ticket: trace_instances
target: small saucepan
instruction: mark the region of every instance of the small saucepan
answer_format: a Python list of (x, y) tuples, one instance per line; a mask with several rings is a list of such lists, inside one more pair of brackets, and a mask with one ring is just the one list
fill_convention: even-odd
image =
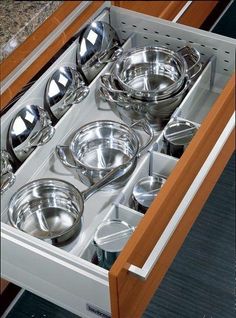
[(82, 223), (82, 217), (84, 209), (84, 201), (96, 192), (115, 179), (120, 177), (124, 172), (124, 167), (120, 166), (110, 172), (101, 180), (85, 191), (81, 192), (73, 185), (65, 181), (57, 179), (39, 179), (31, 182), (25, 185), (16, 192), (10, 200), (8, 213), (10, 222), (12, 226), (35, 237), (48, 242), (54, 245), (61, 245), (75, 237), (80, 231)]
[(130, 207), (144, 214), (148, 209), (155, 198), (158, 194), (161, 188), (167, 179), (163, 177), (158, 175), (154, 175), (152, 176), (148, 176), (141, 179), (135, 184), (133, 190), (132, 194), (130, 198)]
[(164, 144), (166, 148), (166, 153), (177, 158), (180, 158), (188, 145), (197, 131), (198, 129), (196, 125), (188, 121), (182, 120), (175, 120), (171, 122), (165, 127), (165, 128), (163, 132), (163, 138)]
[[(92, 185), (100, 180), (109, 172), (113, 169), (119, 166), (123, 166), (127, 172), (122, 177), (109, 184), (106, 188), (114, 189), (123, 186), (127, 179), (132, 173), (136, 166), (138, 156), (150, 145), (154, 137), (152, 129), (144, 122), (135, 123), (132, 127), (140, 124), (143, 125), (143, 129), (149, 134), (149, 138), (146, 144), (141, 147), (135, 131), (130, 127), (118, 122), (105, 120), (101, 120), (86, 124), (78, 130), (76, 132), (69, 146), (56, 146), (57, 155), (63, 164), (71, 168), (75, 168), (81, 181), (88, 186)], [(67, 158), (72, 157), (74, 162), (69, 162)]]
[(109, 220), (105, 221), (101, 224), (100, 224), (95, 233), (93, 242), (96, 247), (96, 251), (98, 263), (98, 265), (108, 270), (110, 269), (123, 248), (126, 243), (130, 237), (133, 233), (135, 227), (132, 227), (127, 223), (121, 220), (115, 219), (113, 220)]

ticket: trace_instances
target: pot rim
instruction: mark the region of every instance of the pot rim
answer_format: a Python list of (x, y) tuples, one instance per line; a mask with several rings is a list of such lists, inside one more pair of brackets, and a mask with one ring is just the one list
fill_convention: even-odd
[(127, 84), (121, 79), (119, 75), (121, 71), (119, 71), (120, 66), (123, 61), (128, 58), (134, 54), (142, 52), (150, 51), (163, 52), (167, 53), (170, 55), (181, 64), (183, 69), (182, 71), (179, 79), (168, 87), (168, 92), (171, 88), (171, 90), (170, 94), (174, 93), (178, 88), (181, 84), (187, 74), (187, 64), (185, 60), (179, 53), (169, 49), (163, 46), (143, 46), (145, 47), (137, 48), (133, 48), (128, 50), (123, 53), (119, 59), (115, 62), (114, 69), (114, 73), (116, 76), (119, 82), (125, 89), (125, 90), (130, 91), (133, 95), (140, 93), (144, 95), (144, 98), (146, 95), (159, 94), (165, 93), (166, 88), (158, 91), (154, 90), (147, 91), (143, 90), (137, 90), (133, 88)]
[(134, 130), (128, 126), (122, 123), (110, 120), (100, 120), (96, 121), (90, 122), (80, 127), (75, 133), (70, 143), (69, 148), (72, 155), (76, 163), (80, 165), (82, 167), (88, 170), (98, 171), (105, 171), (109, 172), (114, 168), (103, 168), (91, 167), (80, 161), (76, 155), (74, 149), (76, 140), (77, 140), (79, 135), (84, 131), (89, 130), (87, 131), (91, 130), (91, 127), (94, 128), (100, 124), (114, 125), (123, 127), (127, 132), (128, 133), (132, 134), (135, 140), (136, 144), (136, 148), (134, 153), (132, 157), (124, 163), (127, 166), (133, 162), (131, 161), (134, 161), (138, 154), (139, 148), (139, 141), (137, 136)]
[(44, 239), (33, 235), (30, 236), (43, 240), (44, 241), (57, 239), (67, 235), (71, 230), (79, 224), (83, 215), (84, 209), (84, 200), (81, 191), (78, 190), (72, 183), (65, 181), (61, 179), (53, 178), (41, 178), (32, 181), (26, 184), (21, 187), (14, 193), (9, 202), (8, 209), (8, 215), (10, 224), (15, 228), (29, 235), (31, 235), (29, 233), (22, 230), (18, 227), (16, 223), (13, 219), (14, 206), (14, 202), (20, 198), (25, 191), (30, 187), (32, 189), (28, 189), (32, 191), (36, 185), (45, 182), (49, 184), (49, 182), (58, 182), (62, 184), (64, 184), (70, 187), (81, 199), (81, 203), (82, 207), (78, 214), (77, 215), (76, 219), (72, 226), (71, 226), (65, 230), (65, 231), (58, 235), (51, 236)]

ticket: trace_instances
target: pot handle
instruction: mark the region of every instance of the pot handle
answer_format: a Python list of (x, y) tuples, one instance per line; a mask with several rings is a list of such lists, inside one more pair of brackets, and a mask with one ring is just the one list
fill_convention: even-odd
[[(115, 43), (113, 47), (112, 47), (108, 50), (104, 50), (104, 51), (100, 53), (97, 59), (96, 67), (100, 67), (102, 64), (106, 63), (113, 62), (119, 58), (123, 53), (123, 48), (118, 46), (118, 43)], [(110, 58), (107, 58), (107, 56), (110, 52), (112, 49), (116, 49), (115, 50)]]
[(189, 46), (185, 46), (177, 51), (177, 53), (181, 55), (185, 60), (187, 64), (187, 73), (189, 74), (189, 78), (191, 79), (195, 77), (201, 70), (202, 68), (202, 64), (200, 61), (200, 53), (194, 48)]
[(57, 145), (56, 148), (56, 153), (61, 162), (66, 166), (72, 168), (76, 168), (77, 166), (73, 163), (69, 162), (68, 159), (70, 155), (70, 151), (69, 146)]
[(7, 173), (1, 176), (1, 194), (2, 194), (7, 190), (14, 184), (15, 180), (15, 176), (13, 172), (9, 171)]
[(143, 129), (149, 136), (148, 140), (147, 141), (144, 145), (139, 148), (138, 157), (142, 155), (146, 150), (146, 148), (150, 146), (153, 141), (155, 136), (154, 131), (147, 122), (146, 120), (141, 120), (132, 124), (132, 125), (129, 127), (133, 129), (135, 126), (139, 126), (143, 128)]
[(115, 75), (110, 73), (106, 73), (100, 77), (101, 85), (104, 88), (108, 91), (112, 93), (116, 93), (125, 95), (127, 97), (131, 96), (129, 94), (129, 93), (123, 90), (119, 89), (118, 90), (114, 84), (114, 81), (117, 81), (117, 79)]

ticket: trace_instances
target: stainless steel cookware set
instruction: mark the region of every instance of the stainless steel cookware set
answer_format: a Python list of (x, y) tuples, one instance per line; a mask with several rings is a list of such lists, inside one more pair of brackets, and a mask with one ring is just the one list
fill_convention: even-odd
[[(186, 47), (176, 52), (163, 47), (150, 47), (136, 48), (123, 52), (119, 39), (115, 31), (109, 24), (100, 21), (93, 22), (83, 30), (78, 38), (76, 56), (76, 67), (64, 65), (53, 71), (46, 84), (44, 95), (44, 109), (34, 104), (24, 106), (11, 121), (8, 133), (8, 152), (1, 151), (1, 194), (11, 186), (15, 179), (10, 158), (19, 166), (37, 146), (43, 145), (52, 138), (55, 130), (53, 126), (73, 104), (82, 101), (89, 93), (88, 85), (108, 62), (114, 62), (111, 73), (100, 76), (100, 96), (110, 103), (114, 111), (126, 124), (108, 120), (100, 120), (88, 123), (76, 130), (69, 145), (57, 145), (56, 154), (64, 165), (75, 170), (80, 181), (90, 188), (81, 193), (76, 187), (65, 181), (57, 179), (39, 179), (26, 184), (13, 195), (9, 205), (9, 220), (13, 226), (31, 235), (56, 245), (63, 244), (80, 233), (85, 200), (100, 189), (116, 189), (122, 187), (133, 173), (139, 157), (151, 144), (154, 138), (154, 129), (159, 130), (169, 121), (171, 115), (184, 97), (191, 84), (191, 80), (201, 70), (200, 55), (194, 48)], [(99, 226), (94, 237), (99, 265), (107, 269), (110, 268), (134, 229), (123, 221), (114, 219), (106, 221)], [(166, 179), (160, 176), (150, 176), (142, 179), (134, 186), (130, 202), (131, 207), (144, 214), (160, 190)], [(169, 153), (174, 156), (181, 152), (197, 129), (184, 122), (168, 125), (164, 131), (164, 138)], [(149, 136), (144, 146), (134, 129), (140, 126)]]
[(123, 53), (121, 57), (114, 63), (113, 71), (101, 77), (101, 83), (100, 94), (102, 98), (111, 103), (122, 119), (128, 118), (131, 122), (140, 117), (145, 118), (154, 129), (159, 130), (168, 122), (172, 113), (180, 103), (189, 89), (191, 83), (191, 79), (197, 75), (201, 70), (200, 55), (196, 49), (188, 47), (183, 48), (177, 52), (175, 52), (163, 47), (144, 47), (142, 48), (135, 48)]

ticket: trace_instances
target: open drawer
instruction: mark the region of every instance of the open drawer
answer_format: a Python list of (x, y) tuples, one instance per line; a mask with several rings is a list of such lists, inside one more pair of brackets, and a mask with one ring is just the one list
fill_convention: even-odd
[[(56, 177), (69, 181), (82, 191), (85, 187), (73, 174), (59, 162), (55, 155), (55, 145), (67, 143), (74, 131), (82, 125), (93, 120), (106, 119), (121, 121), (113, 112), (107, 110), (109, 104), (97, 101), (96, 91), (99, 85), (100, 73), (90, 85), (90, 94), (78, 105), (74, 104), (55, 126), (56, 132), (52, 139), (42, 147), (38, 147), (16, 171), (16, 181), (12, 187), (3, 194), (1, 199), (2, 209), (2, 277), (41, 296), (83, 317), (108, 317), (121, 318), (140, 317), (170, 266), (234, 149), (234, 98), (235, 40), (112, 6), (95, 17), (109, 22), (117, 31), (125, 49), (131, 46), (156, 45), (166, 45), (174, 50), (185, 43), (193, 44), (200, 52), (205, 68), (179, 107), (172, 116), (188, 120), (197, 124), (199, 128), (193, 139), (179, 160), (160, 152), (162, 133), (157, 134), (155, 142), (146, 154), (139, 159), (136, 169), (124, 188), (110, 192), (100, 191), (85, 204), (83, 228), (79, 236), (69, 244), (62, 247), (56, 247), (33, 237), (10, 226), (7, 213), (10, 197), (25, 183), (43, 177)], [(121, 219), (136, 227), (134, 232), (109, 272), (92, 262), (93, 254), (92, 240), (97, 227), (103, 220), (116, 217)], [(134, 182), (139, 177), (155, 172), (167, 176), (167, 181), (144, 216), (127, 205), (127, 198)], [(76, 42), (72, 44), (45, 72), (2, 118), (2, 143), (4, 147), (8, 126), (13, 115), (28, 101), (41, 103), (47, 79), (55, 68), (66, 63), (71, 63), (75, 58)], [(106, 65), (102, 72), (108, 71), (111, 65)]]

